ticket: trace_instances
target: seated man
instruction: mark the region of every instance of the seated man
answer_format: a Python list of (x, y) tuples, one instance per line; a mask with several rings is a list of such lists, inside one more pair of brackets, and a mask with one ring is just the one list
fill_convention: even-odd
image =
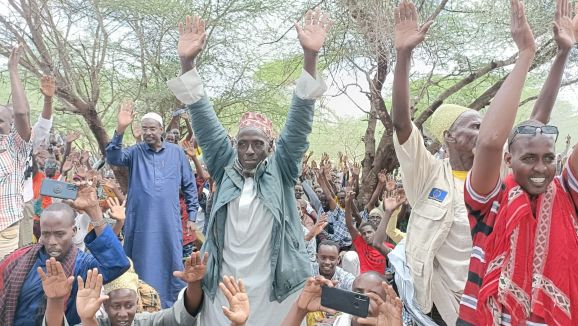
[[(512, 0), (512, 34), (519, 51), (519, 56), (513, 69), (492, 101), (481, 125), (473, 165), (466, 182), (465, 200), (469, 213), (475, 251), (472, 254), (467, 285), (462, 296), (458, 325), (488, 325), (492, 324), (525, 325), (577, 325), (578, 318), (578, 243), (576, 211), (578, 207), (578, 183), (576, 177), (578, 170), (578, 150), (572, 153), (560, 177), (556, 177), (556, 159), (555, 144), (558, 134), (557, 128), (536, 120), (523, 121), (512, 131), (525, 81), (536, 52), (534, 38), (525, 16), (523, 3), (518, 0)], [(504, 179), (500, 180), (500, 168), (503, 144), (507, 141), (509, 150), (502, 158), (513, 172)], [(555, 27), (571, 45), (575, 42), (572, 30), (556, 22)], [(567, 0), (558, 0), (558, 17), (567, 17)]]
[(374, 225), (367, 222), (362, 223), (358, 230), (354, 224), (352, 212), (353, 198), (355, 198), (355, 194), (351, 192), (347, 195), (345, 207), (345, 218), (347, 227), (352, 239), (360, 264), (360, 273), (362, 274), (369, 271), (374, 271), (381, 274), (385, 273), (387, 261), (385, 256), (377, 249), (373, 245), (373, 239), (376, 229)]
[[(392, 326), (402, 326), (402, 305), (393, 288), (386, 283), (383, 275), (372, 271), (361, 275), (356, 278), (353, 284), (353, 291), (368, 296), (370, 300), (368, 318), (362, 318), (341, 313), (331, 325), (338, 326), (361, 325)], [(308, 280), (305, 287), (299, 297), (298, 301), (292, 306), (290, 311), (283, 322), (282, 326), (299, 326), (308, 312), (320, 311), (335, 312), (320, 305), (321, 301), (322, 286), (334, 287), (334, 283), (320, 276)]]
[(316, 276), (320, 275), (329, 280), (336, 281), (337, 283), (336, 287), (346, 290), (351, 290), (355, 277), (352, 273), (347, 272), (337, 265), (339, 262), (339, 245), (332, 241), (328, 240), (324, 240), (319, 244), (317, 256), (317, 262), (311, 264), (312, 271), (312, 275)]
[[(45, 209), (42, 213), (40, 220), (42, 232), (39, 244), (22, 248), (13, 253), (0, 263), (0, 318), (5, 326), (18, 325), (26, 326), (39, 324), (43, 317), (46, 305), (45, 294), (40, 284), (41, 280), (35, 270), (45, 266), (45, 262), (51, 257), (60, 261), (67, 275), (86, 277), (88, 271), (95, 267), (102, 271), (104, 283), (108, 283), (123, 274), (129, 267), (129, 262), (120, 243), (110, 227), (106, 225), (100, 206), (99, 208), (95, 187), (83, 186), (79, 190), (78, 196), (72, 205), (77, 209), (82, 210), (89, 216), (94, 229), (85, 238), (86, 247), (90, 250), (90, 254), (78, 250), (73, 244), (73, 238), (77, 231), (74, 223), (75, 211), (69, 206), (62, 203), (53, 204)], [(64, 304), (66, 316), (71, 323), (76, 324), (80, 321), (76, 308), (76, 284), (73, 291)]]
[[(155, 313), (137, 313), (137, 301), (138, 275), (132, 270), (128, 271), (116, 280), (104, 286), (105, 296), (101, 295), (103, 279), (96, 268), (89, 271), (85, 282), (78, 276), (78, 289), (77, 302), (78, 312), (81, 317), (82, 325), (136, 325), (140, 326), (151, 325), (184, 325), (188, 326), (196, 325), (196, 317), (203, 302), (203, 295), (201, 287), (201, 281), (205, 273), (208, 254), (201, 261), (201, 255), (197, 252), (188, 260), (185, 270), (173, 273), (187, 283), (187, 287), (182, 290), (173, 306)], [(47, 271), (38, 270), (44, 290), (47, 295), (47, 308), (43, 325), (51, 326), (69, 325), (63, 314), (62, 301), (70, 293), (73, 277), (67, 278), (60, 263), (52, 258), (47, 263)], [(237, 281), (231, 277), (225, 277), (220, 286), (229, 302), (230, 308), (223, 307), (223, 312), (234, 326), (244, 326), (249, 314), (249, 302), (242, 280)], [(100, 308), (103, 303), (107, 316), (97, 318), (95, 315)]]

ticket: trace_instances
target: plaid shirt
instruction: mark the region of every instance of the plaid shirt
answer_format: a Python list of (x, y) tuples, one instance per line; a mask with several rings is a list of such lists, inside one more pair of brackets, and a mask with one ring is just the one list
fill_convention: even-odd
[(8, 135), (0, 135), (0, 231), (4, 230), (21, 219), (23, 212), (23, 194), (24, 175), (27, 160), (31, 147), (31, 143), (23, 140), (13, 126)]
[(350, 247), (352, 243), (351, 236), (346, 225), (345, 218), (345, 213), (340, 207), (336, 207), (336, 209), (328, 212), (328, 226), (322, 231), (322, 235), (327, 239), (337, 242), (341, 248)]

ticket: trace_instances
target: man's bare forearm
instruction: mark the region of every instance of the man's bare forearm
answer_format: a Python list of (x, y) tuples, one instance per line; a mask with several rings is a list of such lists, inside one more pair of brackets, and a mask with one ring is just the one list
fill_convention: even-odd
[(29, 105), (25, 93), (23, 85), (16, 69), (10, 69), (10, 77), (12, 94), (13, 100), (13, 104), (14, 124), (18, 133), (23, 140), (29, 141), (31, 136), (31, 132), (29, 114)]
[(533, 108), (531, 118), (546, 124), (549, 122), (554, 105), (556, 101), (561, 84), (564, 71), (570, 52), (569, 50), (559, 49), (556, 55), (548, 76), (543, 86), (540, 94)]

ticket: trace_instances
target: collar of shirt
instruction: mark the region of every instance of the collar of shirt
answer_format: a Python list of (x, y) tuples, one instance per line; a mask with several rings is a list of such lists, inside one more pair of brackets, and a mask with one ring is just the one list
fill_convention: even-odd
[(159, 152), (165, 149), (166, 147), (165, 141), (162, 141), (161, 146), (161, 148), (157, 151), (153, 150), (155, 149), (150, 146), (151, 145), (145, 144), (147, 146), (147, 150), (155, 152)]

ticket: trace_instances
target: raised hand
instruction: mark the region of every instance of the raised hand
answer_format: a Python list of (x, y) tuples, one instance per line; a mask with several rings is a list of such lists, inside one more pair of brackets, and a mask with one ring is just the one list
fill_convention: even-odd
[(90, 156), (90, 152), (88, 151), (84, 151), (84, 149), (81, 153), (80, 159), (80, 163), (83, 164), (85, 164), (89, 162)]
[(53, 257), (46, 261), (46, 272), (43, 271), (41, 267), (36, 268), (42, 282), (43, 291), (48, 299), (62, 299), (69, 295), (72, 287), (72, 283), (74, 279), (73, 275), (67, 278), (64, 272), (62, 265)]
[(24, 48), (22, 44), (17, 44), (19, 45), (14, 46), (9, 57), (8, 64), (8, 70), (12, 73), (16, 73), (19, 64), (20, 58)]
[[(553, 26), (554, 38), (557, 44), (559, 49), (567, 51), (571, 49), (576, 42), (576, 36), (574, 32), (574, 27), (573, 22), (570, 17), (572, 10), (570, 5), (567, 0), (557, 0), (556, 7), (556, 11), (555, 20)], [(573, 18), (576, 20), (576, 17)]]
[(117, 221), (124, 221), (126, 217), (125, 212), (126, 208), (125, 207), (126, 203), (125, 201), (121, 204), (118, 198), (114, 197), (107, 197), (106, 201), (110, 209), (109, 213), (111, 217), (112, 218)]
[(77, 276), (78, 288), (76, 301), (77, 311), (81, 321), (93, 319), (104, 301), (108, 300), (109, 297), (105, 295), (101, 297), (101, 291), (103, 284), (103, 278), (96, 268), (95, 268), (87, 272), (86, 282), (84, 282), (81, 276)]
[(205, 275), (206, 269), (206, 265), (208, 261), (208, 252), (205, 252), (204, 256), (201, 258), (201, 252), (195, 252), (189, 258), (186, 263), (184, 271), (174, 271), (172, 275), (178, 278), (189, 284), (201, 281)]
[(358, 163), (354, 163), (352, 167), (351, 173), (353, 173), (351, 174), (358, 177), (360, 174), (360, 164)]
[(411, 51), (424, 40), (427, 33), (434, 21), (427, 21), (422, 26), (418, 26), (418, 14), (414, 3), (408, 0), (404, 0), (394, 11), (395, 25), (394, 31), (395, 45), (396, 50), (401, 51)]
[(396, 191), (387, 191), (383, 201), (384, 210), (389, 212), (393, 212), (406, 202), (406, 198), (405, 191), (401, 188)]
[(299, 22), (294, 23), (297, 31), (299, 40), (304, 52), (318, 53), (325, 42), (326, 36), (332, 25), (332, 23), (327, 15), (318, 8), (317, 9), (308, 11), (305, 15), (303, 25)]
[(67, 173), (72, 169), (74, 164), (72, 160), (69, 158), (68, 157), (62, 166), (61, 170), (62, 174), (66, 174)]
[(185, 140), (182, 142), (182, 146), (186, 153), (191, 157), (197, 156), (196, 155), (196, 150), (190, 141)]
[(386, 188), (385, 186), (386, 191), (393, 192), (397, 187), (397, 183), (392, 174), (387, 174), (386, 179)]
[(250, 305), (248, 295), (242, 280), (236, 281), (234, 277), (224, 276), (223, 281), (219, 285), (229, 304), (229, 308), (223, 306), (222, 308), (225, 315), (232, 323), (232, 325), (245, 325), (250, 313)]
[(132, 122), (136, 113), (134, 111), (134, 101), (127, 99), (121, 105), (117, 118), (117, 132), (123, 132)]
[(53, 77), (48, 75), (45, 75), (41, 77), (40, 84), (40, 89), (42, 93), (45, 97), (53, 97), (55, 93), (56, 89), (55, 81)]
[(387, 180), (387, 175), (385, 171), (383, 170), (378, 173), (378, 182), (382, 184), (386, 184)]
[(299, 309), (309, 312), (322, 311), (332, 313), (336, 313), (333, 310), (326, 308), (321, 305), (321, 298), (322, 286), (335, 287), (332, 281), (326, 279), (322, 276), (318, 276), (314, 278), (312, 277), (307, 280), (306, 284), (299, 297), (297, 303)]
[(185, 23), (179, 22), (178, 26), (179, 32), (179, 38), (177, 52), (181, 60), (193, 61), (204, 48), (206, 39), (205, 22), (198, 16), (194, 16), (192, 20), (190, 16), (186, 16)]
[(79, 139), (81, 134), (79, 131), (70, 131), (66, 134), (65, 138), (65, 142), (67, 143), (71, 143)]
[(533, 34), (526, 17), (524, 3), (520, 0), (510, 0), (511, 4), (511, 31), (513, 39), (517, 46), (520, 53), (526, 50), (532, 51), (535, 54), (536, 46)]
[(327, 218), (327, 214), (325, 213), (323, 213), (319, 219), (316, 222), (313, 228), (315, 236), (319, 235), (326, 227), (328, 224)]
[(83, 181), (76, 184), (79, 188), (77, 197), (71, 204), (75, 209), (85, 211), (91, 208), (98, 207), (99, 203), (95, 186), (90, 183), (91, 182)]

